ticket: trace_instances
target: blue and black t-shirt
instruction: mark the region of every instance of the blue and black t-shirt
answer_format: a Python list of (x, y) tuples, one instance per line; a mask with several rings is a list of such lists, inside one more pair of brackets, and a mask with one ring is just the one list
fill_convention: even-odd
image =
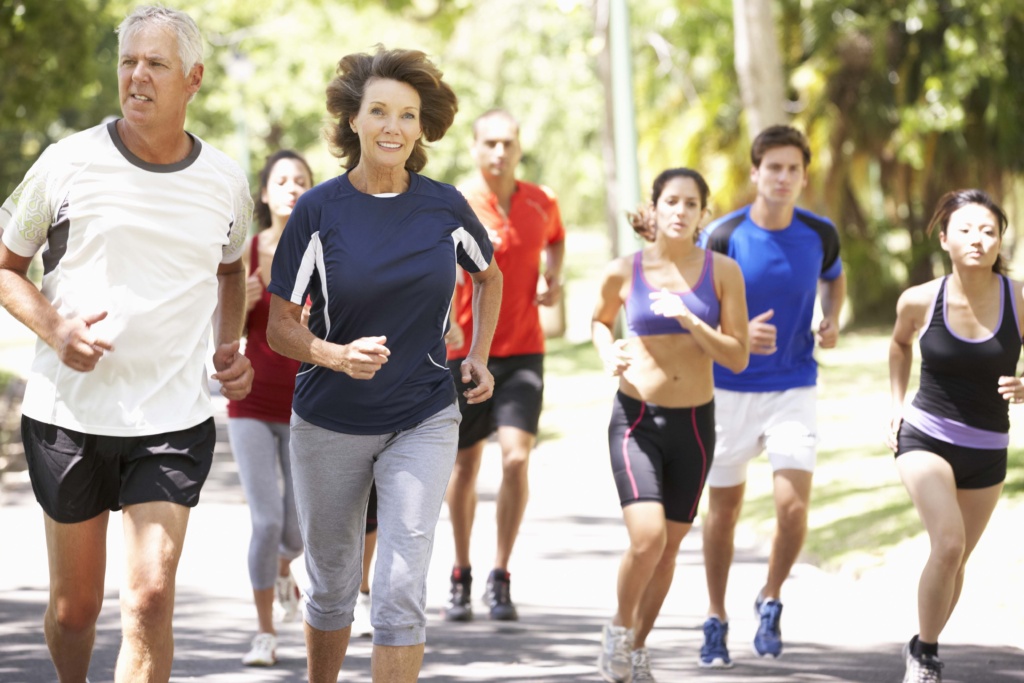
[(356, 190), (344, 174), (319, 185), (299, 197), (276, 251), (269, 292), (296, 304), (303, 304), (308, 293), (312, 303), (309, 328), (314, 335), (331, 343), (346, 344), (363, 337), (386, 336), (391, 356), (371, 380), (356, 380), (341, 372), (303, 363), (297, 377), (292, 409), (306, 421), (326, 429), (349, 434), (383, 434), (413, 426), (455, 401), (455, 388), (447, 366), (444, 340), (458, 264), (472, 274), (487, 269), (494, 253), (485, 229), (457, 189), (411, 172), (409, 189), (401, 194), (369, 195)]
[(714, 221), (700, 236), (701, 245), (737, 260), (744, 278), (750, 319), (772, 308), (774, 315), (769, 322), (777, 327), (777, 351), (770, 355), (751, 355), (747, 369), (739, 374), (715, 364), (715, 387), (734, 391), (753, 392), (783, 391), (816, 384), (817, 366), (813, 356), (814, 336), (811, 328), (818, 282), (836, 280), (842, 273), (837, 230), (829, 220), (799, 208), (795, 209), (792, 223), (782, 230), (768, 230), (757, 225), (750, 219), (750, 205)]

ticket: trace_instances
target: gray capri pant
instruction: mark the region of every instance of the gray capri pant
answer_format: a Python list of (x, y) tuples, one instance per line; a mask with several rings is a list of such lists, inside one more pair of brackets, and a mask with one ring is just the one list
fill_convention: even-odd
[(372, 584), (371, 619), (374, 645), (409, 646), (426, 642), (426, 581), (435, 530), (457, 450), (458, 427), (462, 417), (455, 403), (407, 430), (379, 435), (349, 435), (314, 426), (293, 413), (291, 425), (291, 452), (298, 516), (306, 549), (305, 560), (310, 583), (304, 610), (306, 623), (319, 630), (334, 631), (351, 625), (361, 577), (367, 503), (372, 483), (376, 483), (378, 499), (378, 527), (377, 558)]
[(274, 587), (279, 567), (279, 556), (291, 561), (302, 553), (303, 545), (296, 512), (289, 455), (289, 425), (250, 418), (229, 418), (228, 423), (229, 438), (250, 512), (252, 531), (248, 553), (248, 569), (253, 590), (264, 590)]

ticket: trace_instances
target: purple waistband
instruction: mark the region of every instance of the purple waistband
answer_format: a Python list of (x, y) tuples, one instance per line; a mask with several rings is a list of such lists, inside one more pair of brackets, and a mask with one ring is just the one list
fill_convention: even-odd
[(1008, 448), (1009, 443), (1009, 433), (997, 432), (976, 428), (954, 420), (938, 417), (925, 412), (911, 404), (906, 407), (903, 419), (912, 426), (932, 437), (953, 444), (969, 448), (992, 450)]

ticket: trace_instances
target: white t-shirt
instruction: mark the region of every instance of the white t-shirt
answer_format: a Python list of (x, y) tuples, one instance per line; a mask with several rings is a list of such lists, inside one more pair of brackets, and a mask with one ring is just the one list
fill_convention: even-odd
[(172, 165), (151, 165), (132, 154), (121, 142), (113, 122), (78, 133), (48, 147), (0, 210), (3, 243), (14, 253), (28, 258), (44, 247), (42, 293), (65, 318), (107, 311), (107, 318), (93, 325), (94, 333), (115, 345), (89, 373), (78, 372), (61, 363), (54, 349), (39, 340), (23, 403), (23, 414), (36, 420), (92, 435), (141, 436), (181, 430), (200, 424), (212, 415), (205, 365), (218, 293), (217, 266), (240, 258), (253, 211), (247, 180), (240, 168), (227, 156), (193, 136), (193, 150), (186, 159)]

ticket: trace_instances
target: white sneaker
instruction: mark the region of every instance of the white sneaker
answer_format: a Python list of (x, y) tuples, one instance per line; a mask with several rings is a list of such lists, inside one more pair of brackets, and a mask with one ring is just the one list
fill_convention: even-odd
[(613, 625), (609, 623), (603, 627), (602, 636), (602, 648), (598, 660), (598, 667), (601, 677), (609, 683), (630, 683), (632, 676), (632, 663), (631, 656), (633, 640), (633, 631), (624, 627)]
[(632, 651), (631, 658), (632, 683), (656, 683), (650, 669), (650, 660), (647, 648), (641, 648)]
[(243, 656), (242, 661), (243, 665), (250, 666), (272, 666), (277, 663), (276, 652), (277, 639), (273, 634), (267, 633), (259, 633), (253, 638), (250, 651)]
[(296, 621), (300, 616), (301, 594), (292, 574), (290, 571), (288, 575), (283, 577), (279, 576), (275, 581), (275, 594), (276, 600), (280, 608), (280, 620), (284, 622)]
[(372, 636), (373, 630), (371, 619), (371, 599), (370, 594), (360, 592), (357, 599), (354, 609), (354, 619), (352, 625), (351, 636), (358, 637), (367, 637)]

